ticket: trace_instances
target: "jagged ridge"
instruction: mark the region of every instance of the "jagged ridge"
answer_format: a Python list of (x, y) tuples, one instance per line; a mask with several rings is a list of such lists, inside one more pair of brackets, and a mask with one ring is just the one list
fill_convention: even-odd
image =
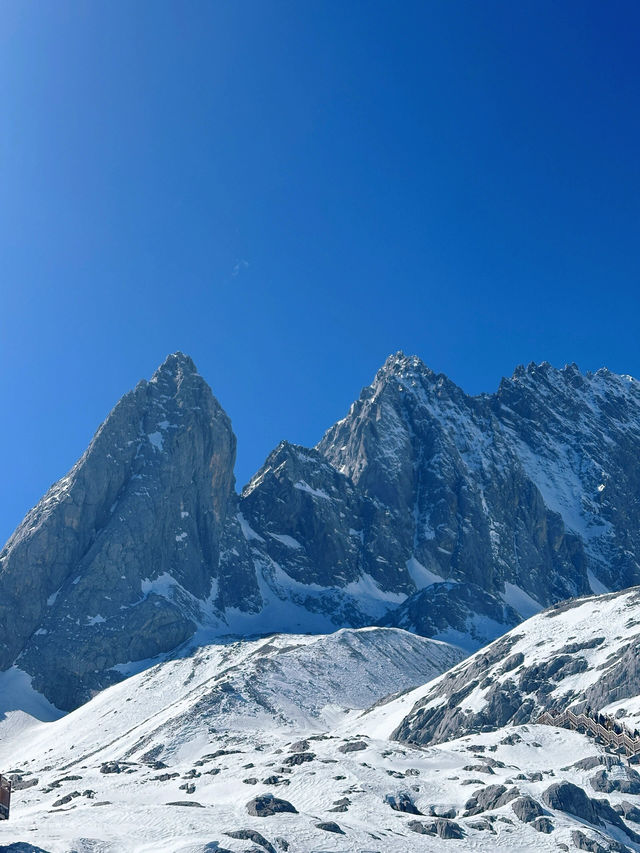
[(156, 657), (191, 639), (281, 631), (324, 631), (381, 622), (477, 648), (543, 606), (568, 597), (640, 582), (637, 554), (640, 534), (640, 394), (637, 381), (602, 370), (584, 377), (573, 364), (559, 371), (546, 364), (519, 369), (492, 395), (468, 396), (445, 376), (433, 373), (417, 357), (391, 356), (342, 421), (330, 429), (315, 450), (280, 443), (239, 497), (234, 489), (235, 438), (228, 418), (189, 358), (179, 353), (169, 357), (149, 382), (142, 382), (115, 407), (76, 466), (30, 512), (0, 554), (0, 668), (16, 664), (34, 677), (34, 686), (65, 710), (121, 677), (119, 666), (129, 661)]

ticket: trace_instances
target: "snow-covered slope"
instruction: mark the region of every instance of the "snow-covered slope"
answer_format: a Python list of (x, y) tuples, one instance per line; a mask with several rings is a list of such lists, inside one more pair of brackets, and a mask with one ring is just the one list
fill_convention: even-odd
[[(187, 657), (161, 662), (100, 693), (92, 700), (54, 724), (60, 741), (60, 754), (54, 745), (52, 758), (63, 760), (70, 738), (79, 754), (107, 750), (115, 738), (119, 757), (142, 753), (149, 738), (163, 741), (163, 756), (174, 753), (175, 741), (180, 745), (193, 738), (206, 738), (210, 732), (248, 727), (252, 729), (295, 728), (305, 731), (326, 730), (337, 719), (342, 720), (347, 709), (363, 709), (388, 694), (414, 686), (436, 676), (464, 657), (461, 649), (395, 629), (369, 628), (360, 630), (344, 629), (331, 635), (276, 635), (251, 641), (235, 641), (197, 648)], [(40, 748), (39, 737), (51, 738), (52, 727), (45, 725), (30, 730), (29, 743), (35, 755)], [(6, 755), (7, 737), (1, 747)], [(19, 753), (23, 754), (24, 746), (20, 740)]]
[[(636, 587), (619, 593), (577, 599), (557, 605), (533, 617), (463, 662), (432, 683), (413, 692), (414, 706), (398, 726), (395, 736), (401, 740), (424, 744), (441, 742), (470, 732), (534, 720), (546, 709), (563, 710), (569, 707), (578, 712), (588, 706), (595, 711), (618, 710), (630, 698), (632, 708), (640, 691), (640, 589)], [(405, 710), (408, 697), (403, 698)]]
[[(11, 820), (0, 824), (0, 849), (15, 853), (222, 853), (340, 853), (412, 853), (416, 851), (557, 851), (561, 849), (640, 850), (633, 823), (640, 815), (640, 778), (582, 735), (545, 726), (510, 727), (426, 748), (387, 739), (417, 691), (362, 712), (362, 706), (391, 689), (405, 689), (460, 655), (454, 649), (394, 630), (341, 631), (329, 637), (280, 636), (201, 649), (192, 657), (165, 662), (109, 688), (61, 720), (37, 724), (23, 735), (11, 734), (0, 742), (0, 766), (15, 779)], [(603, 778), (609, 785), (613, 810), (600, 799)]]

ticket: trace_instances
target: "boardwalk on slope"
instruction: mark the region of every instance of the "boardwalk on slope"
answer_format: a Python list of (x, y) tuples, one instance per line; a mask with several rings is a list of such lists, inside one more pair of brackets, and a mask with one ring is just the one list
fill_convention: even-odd
[[(561, 727), (589, 733), (609, 747), (618, 751), (623, 751), (630, 757), (640, 754), (640, 737), (632, 735), (611, 718), (605, 717), (607, 724), (603, 725), (593, 717), (584, 713), (576, 714), (569, 710), (559, 713), (546, 711), (535, 721), (539, 724)], [(621, 730), (616, 732), (614, 726)]]

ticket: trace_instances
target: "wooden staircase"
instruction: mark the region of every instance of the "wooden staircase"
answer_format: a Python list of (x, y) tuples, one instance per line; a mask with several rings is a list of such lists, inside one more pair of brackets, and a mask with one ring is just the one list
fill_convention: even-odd
[[(633, 736), (611, 718), (606, 718), (607, 724), (603, 725), (591, 716), (584, 714), (575, 714), (569, 710), (559, 713), (545, 712), (534, 722), (541, 724), (571, 729), (577, 731), (583, 731), (592, 735), (606, 746), (619, 752), (623, 752), (631, 758), (640, 754), (640, 737)], [(619, 733), (613, 730), (614, 723), (621, 730)]]

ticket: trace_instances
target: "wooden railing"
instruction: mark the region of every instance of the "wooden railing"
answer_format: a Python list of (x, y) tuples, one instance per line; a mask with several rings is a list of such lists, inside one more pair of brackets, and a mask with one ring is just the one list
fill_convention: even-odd
[(9, 817), (11, 790), (11, 783), (9, 779), (0, 775), (0, 820), (7, 820)]
[[(640, 753), (640, 737), (632, 736), (619, 724), (614, 722), (611, 718), (606, 718), (612, 728), (602, 724), (592, 717), (585, 714), (575, 714), (569, 710), (559, 713), (545, 712), (535, 721), (539, 724), (568, 728), (574, 730), (583, 730), (602, 740), (607, 746), (622, 750), (629, 756), (634, 756)], [(614, 723), (621, 731), (617, 732), (612, 729)]]

